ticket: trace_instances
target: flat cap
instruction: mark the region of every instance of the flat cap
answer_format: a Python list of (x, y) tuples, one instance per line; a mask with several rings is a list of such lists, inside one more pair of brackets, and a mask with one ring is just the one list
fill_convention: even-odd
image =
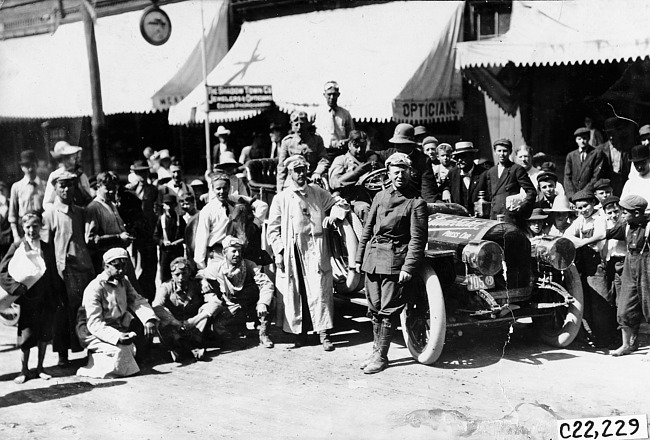
[(112, 248), (105, 252), (103, 256), (103, 262), (106, 264), (118, 259), (128, 259), (129, 255), (127, 251), (123, 248), (115, 247), (117, 248)]
[(426, 134), (428, 133), (426, 127), (420, 125), (415, 127), (414, 128), (414, 135), (416, 136)]
[(67, 171), (63, 171), (62, 173), (56, 176), (52, 179), (52, 183), (55, 184), (59, 181), (73, 180), (77, 179), (77, 175), (71, 172)]
[(536, 179), (538, 183), (544, 181), (553, 181), (556, 183), (558, 182), (558, 178), (556, 174), (552, 172), (548, 171), (544, 171), (537, 174)]
[(500, 145), (503, 146), (504, 146), (512, 150), (513, 146), (511, 141), (509, 139), (505, 138), (503, 138), (496, 140), (493, 144), (493, 148), (495, 148)]
[(639, 130), (639, 136), (649, 136), (650, 134), (650, 125), (643, 125)]
[(574, 136), (590, 136), (590, 131), (588, 128), (584, 127), (580, 127), (574, 131)]
[(423, 147), (428, 144), (434, 144), (438, 145), (439, 142), (438, 139), (433, 136), (426, 136), (422, 141), (422, 147)]
[(242, 247), (243, 245), (242, 241), (238, 238), (230, 235), (225, 237), (222, 241), (222, 245), (223, 249), (225, 249), (231, 247)]
[(593, 191), (586, 189), (584, 189), (577, 192), (571, 197), (571, 201), (574, 202), (586, 200), (593, 201), (595, 198)]
[(612, 196), (609, 196), (603, 200), (601, 204), (603, 208), (604, 208), (613, 203), (618, 203), (620, 202), (620, 198), (617, 196)]
[(284, 164), (287, 169), (291, 170), (296, 168), (297, 167), (301, 167), (303, 166), (308, 168), (309, 166), (308, 162), (307, 161), (304, 156), (297, 154), (291, 156), (284, 160)]
[(636, 195), (629, 195), (620, 200), (619, 205), (623, 208), (630, 211), (637, 210), (644, 212), (649, 204), (646, 199), (640, 196)]
[(386, 169), (390, 166), (399, 166), (411, 168), (412, 166), (412, 162), (410, 158), (404, 153), (396, 152), (391, 155), (385, 162)]
[(601, 189), (612, 189), (611, 179), (598, 179), (593, 185), (593, 190), (595, 191)]

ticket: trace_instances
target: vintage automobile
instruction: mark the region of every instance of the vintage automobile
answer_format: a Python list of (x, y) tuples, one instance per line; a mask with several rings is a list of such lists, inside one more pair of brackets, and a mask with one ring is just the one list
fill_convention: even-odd
[[(480, 326), (505, 325), (521, 318), (530, 317), (543, 342), (558, 347), (565, 347), (573, 341), (581, 326), (583, 310), (583, 294), (579, 275), (574, 264), (575, 248), (572, 242), (566, 238), (545, 236), (532, 244), (520, 229), (509, 223), (458, 215), (464, 208), (451, 204), (429, 204), (428, 241), (425, 257), (416, 276), (404, 288), (408, 293), (407, 305), (401, 316), (401, 324), (404, 340), (413, 358), (424, 364), (434, 364), (441, 354), (448, 330), (458, 330), (467, 326)], [(356, 248), (356, 228), (349, 222), (344, 222), (338, 239), (333, 240), (335, 259), (335, 285), (338, 293), (353, 300), (354, 292), (363, 288), (361, 276), (347, 269), (347, 256), (354, 255)]]

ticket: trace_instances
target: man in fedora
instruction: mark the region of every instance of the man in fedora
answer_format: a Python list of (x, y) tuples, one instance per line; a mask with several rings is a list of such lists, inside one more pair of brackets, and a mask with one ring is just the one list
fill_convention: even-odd
[(637, 145), (632, 148), (631, 153), (631, 160), (637, 173), (635, 176), (634, 173), (625, 184), (622, 191), (621, 197), (622, 199), (629, 195), (637, 195), (642, 197), (647, 200), (650, 200), (650, 145)]
[(478, 149), (474, 148), (473, 143), (466, 141), (455, 143), (455, 150), (452, 154), (458, 166), (451, 170), (448, 175), (450, 202), (459, 204), (466, 208), (472, 216), (474, 213), (474, 204), (478, 199), (478, 195), (479, 191), (486, 191), (485, 179), (481, 179), (482, 174), (487, 170), (481, 165), (475, 164), (474, 160)]
[(424, 182), (423, 177), (426, 171), (432, 168), (432, 162), (422, 151), (418, 149), (414, 137), (414, 128), (411, 124), (405, 123), (396, 125), (393, 136), (389, 141), (393, 146), (385, 150), (379, 152), (380, 157), (384, 162), (393, 154), (397, 152), (406, 154), (412, 163), (411, 172), (412, 174), (411, 185), (420, 192), (426, 201), (439, 199), (439, 191), (433, 175)]
[[(488, 199), (492, 202), (491, 219), (496, 219), (500, 215), (505, 215), (504, 220), (522, 227), (532, 211), (537, 195), (536, 189), (524, 168), (514, 163), (509, 159), (512, 152), (512, 142), (508, 139), (503, 138), (494, 142), (493, 149), (498, 163), (484, 174), (488, 193)], [(519, 195), (522, 191), (526, 194), (521, 199)]]
[(327, 150), (330, 161), (335, 157), (345, 153), (344, 147), (351, 131), (355, 129), (353, 120), (348, 110), (338, 105), (338, 99), (340, 95), (338, 82), (334, 81), (329, 81), (324, 84), (324, 90), (323, 95), (326, 101), (326, 105), (319, 107), (316, 113), (314, 123), (317, 133), (322, 139)]
[(93, 198), (95, 194), (94, 190), (90, 186), (89, 179), (81, 169), (80, 156), (82, 148), (78, 146), (73, 146), (65, 141), (60, 141), (55, 144), (54, 148), (51, 152), (52, 157), (58, 162), (58, 167), (49, 176), (46, 186), (43, 203), (44, 208), (49, 206), (55, 201), (55, 192), (53, 182), (60, 174), (67, 171), (75, 174), (79, 177), (76, 182), (75, 203), (79, 206), (86, 206)]
[(609, 177), (612, 183), (612, 187), (614, 195), (620, 196), (622, 189), (630, 174), (631, 165), (629, 153), (634, 143), (634, 124), (621, 118), (613, 117), (605, 120), (605, 133), (608, 140), (604, 143), (596, 146), (598, 150), (602, 151), (607, 161), (607, 174), (601, 177)]
[(320, 135), (311, 133), (309, 120), (307, 114), (303, 111), (294, 111), (290, 117), (293, 132), (284, 138), (282, 141), (278, 155), (277, 178), (277, 189), (278, 193), (284, 189), (288, 184), (287, 179), (288, 171), (285, 165), (285, 160), (294, 155), (302, 155), (309, 164), (308, 175), (312, 180), (317, 181), (321, 179), (326, 173), (329, 167), (330, 163), (323, 141)]
[(12, 185), (10, 191), (10, 198), (8, 214), (8, 218), (13, 236), (14, 242), (19, 242), (24, 235), (20, 220), (24, 214), (31, 211), (38, 212), (42, 212), (43, 208), (43, 200), (45, 192), (45, 183), (36, 175), (37, 159), (33, 150), (27, 150), (20, 153), (20, 166), (24, 176), (23, 178)]
[(212, 163), (215, 164), (220, 163), (222, 159), (222, 154), (227, 151), (233, 152), (233, 148), (230, 144), (230, 139), (231, 131), (222, 125), (220, 125), (217, 130), (214, 134), (218, 139), (219, 143), (213, 147), (212, 159)]
[(564, 186), (566, 194), (570, 198), (577, 192), (584, 189), (589, 185), (594, 183), (601, 178), (607, 177), (609, 165), (602, 149), (596, 149), (589, 144), (590, 132), (586, 127), (581, 127), (575, 130), (574, 135), (578, 149), (571, 151), (567, 156), (565, 165), (564, 180)]

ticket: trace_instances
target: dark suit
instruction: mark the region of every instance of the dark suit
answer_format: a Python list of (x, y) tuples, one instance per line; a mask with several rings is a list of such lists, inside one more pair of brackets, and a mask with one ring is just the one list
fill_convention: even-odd
[[(504, 214), (506, 221), (523, 227), (523, 221), (530, 216), (536, 199), (537, 193), (536, 189), (524, 168), (510, 161), (504, 165), (504, 169), (500, 178), (498, 176), (498, 165), (496, 165), (483, 174), (481, 178), (486, 180), (486, 185), (488, 192), (488, 198), (491, 202), (491, 219), (496, 219), (497, 215)], [(526, 192), (526, 199), (522, 206), (516, 211), (512, 212), (506, 209), (506, 197), (519, 194), (521, 188)], [(482, 182), (478, 185), (484, 185)]]
[[(430, 158), (426, 158), (426, 169), (422, 172), (421, 189), (422, 198), (428, 203), (434, 203), (440, 201), (442, 190), (447, 189), (445, 185), (439, 187), (433, 168), (433, 163)], [(446, 185), (448, 185), (448, 178), (447, 181)]]
[(587, 187), (587, 185), (595, 183), (596, 180), (607, 177), (607, 160), (602, 150), (598, 150), (588, 144), (585, 148), (586, 156), (584, 161), (581, 161), (579, 149), (572, 151), (567, 155), (564, 173), (564, 186), (566, 195), (570, 198), (577, 192)]
[(606, 159), (607, 171), (612, 184), (613, 194), (617, 196), (621, 195), (624, 184), (628, 179), (631, 168), (629, 153), (626, 151), (619, 150), (621, 154), (620, 164), (620, 168), (619, 172), (614, 172), (610, 148), (611, 144), (609, 141), (595, 147), (596, 149), (602, 152)]
[(461, 169), (457, 167), (451, 170), (448, 175), (449, 187), (452, 202), (459, 204), (467, 208), (470, 214), (474, 214), (474, 204), (478, 199), (478, 195), (479, 191), (487, 191), (486, 179), (481, 179), (482, 174), (487, 170), (481, 165), (475, 165), (470, 172), (470, 183), (468, 188), (465, 188)]

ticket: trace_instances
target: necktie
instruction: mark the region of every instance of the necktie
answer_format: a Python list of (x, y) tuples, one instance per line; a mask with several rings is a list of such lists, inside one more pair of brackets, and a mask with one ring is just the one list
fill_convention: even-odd
[(583, 150), (580, 154), (581, 163), (582, 162), (584, 162), (586, 158), (586, 154)]

